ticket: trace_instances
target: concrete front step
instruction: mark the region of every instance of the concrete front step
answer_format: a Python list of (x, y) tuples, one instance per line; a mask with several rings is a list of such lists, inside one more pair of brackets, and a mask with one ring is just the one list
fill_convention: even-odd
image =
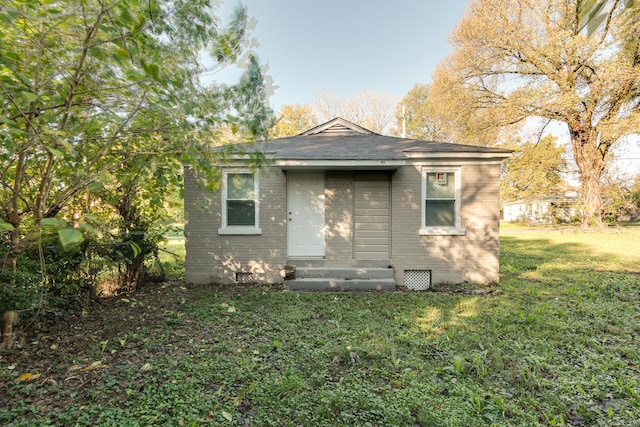
[(295, 279), (301, 279), (310, 278), (327, 279), (336, 278), (352, 280), (359, 279), (394, 279), (394, 271), (390, 268), (328, 268), (306, 267), (299, 267), (295, 269)]
[(285, 289), (304, 291), (392, 291), (396, 290), (396, 281), (392, 278), (370, 279), (354, 279), (332, 278), (297, 278), (293, 280), (288, 280), (284, 282)]

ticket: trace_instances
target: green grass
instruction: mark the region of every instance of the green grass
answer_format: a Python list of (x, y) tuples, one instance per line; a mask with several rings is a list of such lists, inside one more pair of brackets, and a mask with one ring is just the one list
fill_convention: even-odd
[[(640, 418), (640, 229), (624, 229), (609, 234), (512, 230), (501, 237), (501, 282), (497, 292), (297, 293), (266, 287), (186, 287), (178, 283), (145, 288), (138, 294), (62, 318), (59, 324), (35, 325), (23, 349), (0, 358), (0, 424), (25, 425), (119, 425), (374, 426), (511, 426), (568, 425), (635, 426)], [(42, 374), (36, 380), (17, 380), (23, 373)]]

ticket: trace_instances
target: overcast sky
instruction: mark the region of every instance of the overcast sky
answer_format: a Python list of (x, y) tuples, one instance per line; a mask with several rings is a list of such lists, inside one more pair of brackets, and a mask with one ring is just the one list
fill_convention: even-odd
[[(276, 111), (284, 104), (311, 104), (315, 96), (323, 90), (335, 95), (350, 97), (360, 92), (369, 91), (392, 95), (399, 100), (417, 83), (429, 83), (435, 67), (452, 50), (446, 38), (463, 16), (468, 0), (321, 0), (244, 0), (249, 15), (257, 21), (252, 35), (260, 44), (255, 50), (261, 62), (268, 65), (267, 74), (271, 76), (276, 89), (270, 99), (271, 105)], [(237, 77), (232, 70), (225, 70), (207, 78), (230, 83)], [(237, 1), (225, 0), (221, 11), (224, 18), (228, 17)]]

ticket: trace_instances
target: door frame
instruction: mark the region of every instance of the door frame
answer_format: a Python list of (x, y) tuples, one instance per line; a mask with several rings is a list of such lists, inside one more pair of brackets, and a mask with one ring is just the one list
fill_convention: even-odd
[[(288, 257), (295, 258), (324, 258), (326, 254), (325, 234), (326, 230), (326, 218), (324, 193), (325, 187), (324, 178), (325, 174), (323, 171), (317, 172), (295, 172), (288, 171), (286, 183), (287, 201), (287, 251)], [(292, 226), (297, 223), (293, 221), (295, 214), (295, 205), (292, 201), (294, 196), (299, 196), (294, 193), (293, 183), (302, 178), (312, 176), (321, 180), (322, 184), (316, 188), (317, 194), (310, 193), (311, 196), (317, 196), (321, 199), (322, 213), (318, 212), (317, 218), (322, 220), (314, 224), (308, 224), (312, 229), (314, 225), (321, 228), (318, 233), (316, 243), (307, 245), (309, 250), (305, 251), (296, 252), (295, 243), (296, 242), (293, 238)], [(313, 198), (310, 197), (303, 200), (299, 205), (306, 206), (310, 208), (317, 204), (313, 204)]]

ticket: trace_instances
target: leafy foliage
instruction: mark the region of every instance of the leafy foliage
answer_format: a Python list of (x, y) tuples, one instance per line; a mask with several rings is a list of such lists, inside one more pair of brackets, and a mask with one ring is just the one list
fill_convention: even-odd
[[(129, 0), (106, 2), (67, 0), (58, 2), (6, 1), (0, 11), (0, 40), (4, 48), (0, 60), (0, 158), (4, 167), (0, 174), (0, 240), (8, 247), (0, 260), (0, 269), (16, 272), (20, 255), (38, 241), (48, 221), (60, 220), (70, 225), (57, 231), (61, 242), (70, 247), (87, 238), (89, 244), (126, 244), (132, 252), (122, 260), (137, 271), (156, 246), (158, 224), (166, 219), (167, 197), (180, 191), (182, 164), (193, 164), (210, 179), (215, 179), (211, 146), (218, 144), (220, 123), (231, 123), (252, 137), (264, 135), (271, 122), (264, 79), (256, 58), (241, 58), (248, 36), (246, 9), (239, 8), (228, 27), (222, 27), (208, 0), (149, 1)], [(243, 60), (247, 65), (245, 74), (235, 86), (204, 87), (199, 79), (201, 53), (207, 49), (219, 64)], [(140, 275), (132, 274), (125, 282), (137, 281)], [(138, 231), (144, 237), (139, 241), (133, 237)]]
[[(530, 117), (540, 117), (565, 124), (570, 136), (573, 156), (580, 174), (582, 203), (585, 210), (584, 225), (602, 226), (602, 203), (601, 180), (609, 159), (610, 149), (620, 138), (637, 132), (640, 118), (640, 74), (638, 26), (627, 24), (637, 17), (637, 7), (627, 7), (623, 1), (606, 2), (604, 8), (591, 1), (538, 0), (515, 1), (482, 0), (473, 3), (467, 15), (452, 34), (452, 41), (457, 49), (437, 68), (431, 90), (443, 118), (450, 121), (462, 140), (495, 140), (498, 128), (521, 122)], [(584, 28), (584, 17), (592, 12), (605, 14), (590, 35)]]
[(403, 119), (405, 124), (406, 135), (408, 138), (434, 141), (447, 141), (450, 139), (445, 131), (441, 121), (437, 119), (436, 115), (433, 110), (434, 106), (430, 104), (429, 91), (429, 85), (419, 84), (415, 84), (400, 102), (397, 107), (396, 112), (396, 121), (399, 129), (396, 133), (401, 134)]
[(278, 119), (271, 131), (271, 136), (277, 138), (297, 135), (317, 125), (318, 124), (310, 106), (297, 104), (293, 105), (283, 105), (281, 109), (278, 113)]
[(515, 149), (514, 157), (506, 161), (504, 174), (501, 179), (501, 201), (506, 202), (518, 200), (528, 200), (533, 198), (557, 194), (563, 190), (562, 173), (566, 171), (566, 162), (563, 158), (564, 148), (556, 144), (556, 137), (546, 136), (536, 143), (526, 142), (510, 147), (504, 147)]

